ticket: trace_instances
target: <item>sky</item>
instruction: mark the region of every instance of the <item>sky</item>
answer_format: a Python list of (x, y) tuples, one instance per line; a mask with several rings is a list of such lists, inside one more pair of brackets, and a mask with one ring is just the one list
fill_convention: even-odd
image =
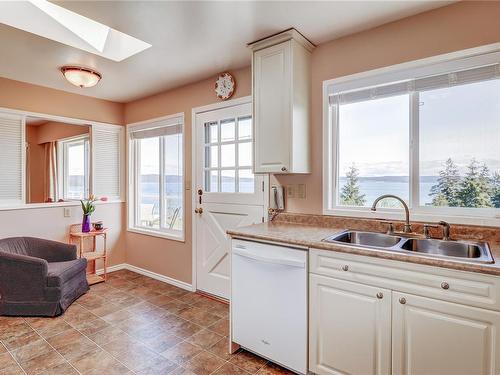
[[(459, 167), (461, 174), (465, 172), (466, 166), (474, 156), (479, 161), (484, 161), (492, 171), (500, 171), (500, 79), (423, 92), (420, 95), (419, 117), (420, 121), (420, 175), (436, 176), (447, 158), (451, 157)], [(360, 172), (360, 176), (407, 176), (409, 168), (409, 95), (376, 99), (365, 102), (341, 105), (339, 115), (340, 122), (339, 153), (340, 176), (344, 174), (353, 161)]]

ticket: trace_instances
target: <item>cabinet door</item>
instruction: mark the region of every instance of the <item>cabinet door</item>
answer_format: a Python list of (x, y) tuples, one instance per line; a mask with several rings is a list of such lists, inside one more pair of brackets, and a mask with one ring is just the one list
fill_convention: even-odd
[(393, 373), (417, 375), (500, 374), (500, 341), (498, 331), (500, 327), (500, 313), (488, 310), (477, 308), (411, 295), (393, 292)]
[(255, 139), (255, 173), (282, 172), (287, 171), (290, 167), (291, 104), (291, 41), (287, 41), (255, 52), (253, 61), (254, 107)]
[(391, 374), (391, 291), (369, 286), (317, 275), (310, 275), (310, 343), (309, 370), (317, 374), (354, 374)]

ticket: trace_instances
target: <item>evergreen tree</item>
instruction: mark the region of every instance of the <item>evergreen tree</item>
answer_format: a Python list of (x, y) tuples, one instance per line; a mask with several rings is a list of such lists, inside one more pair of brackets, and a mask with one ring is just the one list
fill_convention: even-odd
[(340, 200), (342, 205), (355, 206), (364, 206), (366, 202), (365, 195), (360, 193), (359, 185), (358, 182), (359, 172), (353, 163), (346, 174), (347, 181), (342, 188), (340, 196)]
[(472, 208), (488, 207), (492, 207), (491, 198), (491, 189), (489, 175), (489, 170), (485, 164), (479, 165), (479, 163), (473, 158), (467, 168), (467, 172), (460, 186), (460, 190), (458, 196), (461, 207), (474, 207)]
[(496, 208), (500, 208), (500, 172), (496, 171), (493, 175), (491, 179), (491, 201), (492, 205)]
[(460, 189), (460, 175), (457, 167), (451, 158), (448, 158), (444, 165), (444, 169), (439, 172), (439, 176), (437, 180), (437, 184), (431, 187), (430, 195), (434, 197), (432, 203), (435, 206), (449, 206), (453, 207), (460, 206), (460, 202), (458, 198), (458, 193)]

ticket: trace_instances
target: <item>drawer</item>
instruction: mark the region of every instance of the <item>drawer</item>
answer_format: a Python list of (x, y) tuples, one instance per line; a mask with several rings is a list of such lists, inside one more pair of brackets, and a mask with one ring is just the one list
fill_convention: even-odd
[(316, 274), (357, 282), (403, 292), (411, 293), (427, 297), (436, 298), (447, 301), (500, 311), (500, 276), (488, 275), (404, 262), (324, 250), (310, 249), (309, 257), (310, 272)]

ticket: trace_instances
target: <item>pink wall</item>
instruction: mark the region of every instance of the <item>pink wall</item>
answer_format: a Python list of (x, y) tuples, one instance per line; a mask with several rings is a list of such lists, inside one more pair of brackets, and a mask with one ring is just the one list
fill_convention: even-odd
[(16, 109), (46, 114), (118, 124), (123, 124), (123, 116), (124, 104), (66, 92), (58, 90), (0, 77), (0, 107), (12, 109)]
[[(119, 124), (123, 124), (123, 116), (124, 104), (112, 102), (29, 84), (0, 77), (0, 107), (61, 116)], [(27, 235), (63, 241), (67, 242), (67, 235), (70, 224), (81, 222), (81, 209), (78, 205), (71, 208), (71, 217), (65, 219), (62, 207), (48, 207), (33, 209), (0, 210), (0, 238), (19, 235)], [(103, 220), (106, 226), (110, 228), (108, 247), (110, 252), (109, 265), (119, 264), (125, 262), (125, 203), (109, 203), (98, 206), (93, 216), (93, 220)]]
[[(305, 199), (289, 199), (287, 209), (292, 212), (322, 213), (322, 82), (329, 79), (422, 58), (500, 41), (500, 3), (478, 2), (462, 2), (411, 17), (320, 45), (313, 51), (312, 58), (312, 173), (308, 175), (280, 176), (276, 179), (282, 184), (306, 184), (307, 195)], [(130, 233), (127, 234), (127, 262), (146, 269), (190, 283), (192, 270), (191, 241), (191, 192), (186, 190), (186, 242), (182, 243)], [(186, 118), (186, 133), (185, 137), (186, 153), (186, 185), (191, 186), (191, 108), (218, 101), (213, 95), (213, 78), (126, 104), (125, 109), (125, 122), (129, 123), (184, 111)], [(236, 97), (251, 94), (251, 76), (249, 67), (235, 71), (238, 87)]]
[(38, 143), (45, 143), (84, 134), (89, 134), (90, 127), (87, 125), (77, 125), (51, 121), (44, 124), (38, 126)]
[(500, 2), (460, 2), (449, 6), (440, 8), (329, 42), (318, 46), (312, 53), (312, 109), (311, 113), (312, 135), (312, 174), (304, 176), (299, 175), (276, 177), (281, 184), (306, 184), (306, 199), (288, 199), (287, 210), (291, 212), (313, 213), (318, 214), (322, 212), (322, 83), (326, 80), (414, 60), (488, 44), (500, 42)]
[[(185, 117), (184, 137), (185, 157), (185, 176), (186, 182), (185, 201), (186, 225), (185, 242), (181, 242), (127, 232), (127, 262), (134, 265), (186, 282), (191, 283), (192, 243), (191, 239), (192, 233), (191, 212), (192, 214), (191, 197), (191, 114), (192, 108), (215, 103), (219, 101), (214, 92), (214, 83), (216, 76), (205, 80), (156, 95), (126, 104), (125, 111), (125, 123), (131, 123), (162, 116), (183, 112)], [(237, 83), (237, 87), (233, 98), (251, 95), (251, 76), (249, 68), (232, 71)]]

